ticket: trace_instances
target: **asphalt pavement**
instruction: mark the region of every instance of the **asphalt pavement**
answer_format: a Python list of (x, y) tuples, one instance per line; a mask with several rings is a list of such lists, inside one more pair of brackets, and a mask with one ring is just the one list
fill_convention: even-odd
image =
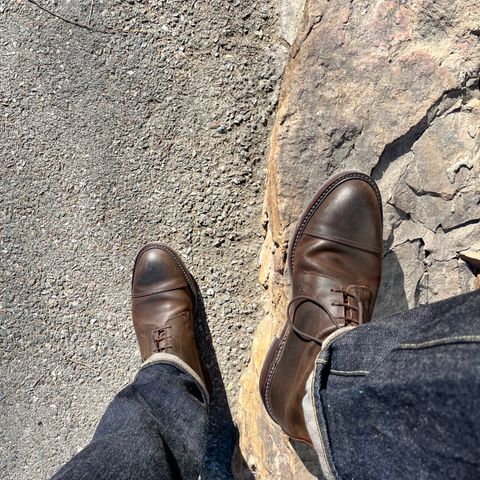
[[(258, 255), (264, 234), (261, 223), (266, 152), (286, 51), (277, 38), (276, 10), (270, 2), (217, 0), (180, 2), (173, 0), (126, 1), (0, 0), (0, 174), (1, 178), (0, 435), (0, 470), (4, 479), (45, 479), (87, 443), (111, 397), (132, 379), (140, 362), (130, 316), (130, 277), (136, 252), (146, 241), (163, 241), (177, 249), (197, 279), (203, 294), (207, 322), (215, 352), (209, 363), (219, 365), (225, 389), (219, 382), (219, 395), (234, 408), (240, 374), (247, 364), (252, 334), (262, 314), (262, 288), (257, 283)], [(214, 458), (207, 467), (205, 478), (222, 478), (218, 465)], [(217, 428), (229, 422), (228, 415), (218, 414)]]

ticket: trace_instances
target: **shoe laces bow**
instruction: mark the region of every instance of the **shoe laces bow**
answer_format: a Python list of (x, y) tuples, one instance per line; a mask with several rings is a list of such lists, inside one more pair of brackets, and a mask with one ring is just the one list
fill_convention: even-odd
[[(332, 326), (326, 329), (323, 333), (324, 338), (338, 329), (342, 327), (350, 325), (357, 326), (362, 323), (361, 319), (346, 315), (334, 317), (327, 306), (313, 298), (305, 295), (301, 295), (293, 298), (289, 303), (287, 309), (287, 315), (289, 323), (296, 334), (306, 341), (313, 341), (321, 346), (324, 341), (316, 337), (311, 335), (299, 329), (295, 324), (295, 314), (298, 308), (305, 303), (309, 302), (315, 305), (325, 312), (332, 323)], [(344, 296), (344, 302), (331, 302), (329, 306), (337, 306), (344, 307), (345, 312), (359, 313), (359, 308), (348, 303), (348, 297), (353, 298), (358, 303), (357, 297), (344, 289), (329, 289), (333, 293), (342, 293)], [(338, 322), (343, 320), (343, 324)]]

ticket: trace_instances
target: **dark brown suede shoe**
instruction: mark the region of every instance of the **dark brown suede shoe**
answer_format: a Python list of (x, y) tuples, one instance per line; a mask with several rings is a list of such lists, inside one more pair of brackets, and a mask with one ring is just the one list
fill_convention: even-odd
[(198, 356), (194, 334), (194, 323), (197, 300), (197, 288), (193, 278), (175, 251), (168, 246), (158, 243), (150, 243), (143, 247), (138, 254), (135, 261), (132, 282), (132, 314), (135, 331), (138, 339), (142, 360), (146, 360), (154, 353), (163, 352), (175, 355), (191, 367), (205, 384), (205, 377), (201, 362)]
[(335, 176), (324, 184), (302, 216), (292, 237), (289, 249), (289, 268), (292, 285), (292, 298), (287, 311), (288, 320), (280, 337), (275, 339), (267, 355), (260, 377), (260, 392), (267, 412), (286, 434), (295, 439), (312, 444), (306, 428), (302, 406), (302, 401), (306, 393), (306, 382), (314, 367), (314, 362), (321, 349), (322, 342), (331, 333), (343, 326), (355, 326), (370, 321), (380, 284), (382, 257), (382, 211), (380, 194), (377, 186), (369, 176), (359, 172), (344, 172)]

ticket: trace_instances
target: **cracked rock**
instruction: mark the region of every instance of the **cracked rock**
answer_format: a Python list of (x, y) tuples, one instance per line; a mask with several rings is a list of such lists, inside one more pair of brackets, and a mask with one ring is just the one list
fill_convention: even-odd
[[(257, 394), (258, 373), (273, 336), (278, 334), (284, 325), (289, 293), (289, 281), (285, 266), (288, 241), (299, 215), (323, 182), (334, 173), (347, 169), (358, 169), (371, 174), (378, 182), (383, 196), (385, 216), (385, 247), (383, 284), (375, 312), (376, 318), (474, 289), (476, 279), (459, 257), (462, 251), (480, 248), (480, 143), (480, 92), (479, 88), (480, 54), (477, 33), (480, 29), (480, 14), (477, 6), (467, 1), (434, 0), (388, 1), (306, 0), (303, 17), (285, 71), (267, 166), (266, 216), (268, 220), (265, 242), (260, 255), (260, 280), (268, 290), (267, 316), (256, 331), (250, 364), (243, 378), (237, 418), (242, 434), (240, 442), (246, 462), (256, 465), (259, 478), (282, 478), (311, 479), (316, 472), (311, 463), (308, 472), (283, 436), (266, 417)], [(269, 437), (268, 445), (258, 440)]]

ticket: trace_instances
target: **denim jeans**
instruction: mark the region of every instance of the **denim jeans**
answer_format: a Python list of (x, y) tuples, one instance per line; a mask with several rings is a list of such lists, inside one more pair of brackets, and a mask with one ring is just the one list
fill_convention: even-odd
[(140, 480), (197, 479), (202, 467), (208, 422), (208, 395), (204, 386), (187, 365), (168, 354), (156, 354), (142, 367), (133, 383), (122, 390), (112, 401), (101, 420), (90, 444), (57, 472), (52, 479), (59, 480), (75, 479), (90, 480)]
[[(480, 292), (474, 292), (351, 329), (340, 329), (327, 339), (308, 383), (303, 405), (308, 427), (326, 479), (480, 479)], [(201, 471), (208, 419), (207, 394), (203, 385), (181, 361), (161, 357), (143, 366), (134, 382), (115, 397), (99, 424), (91, 443), (54, 475), (54, 480), (93, 479), (105, 480), (196, 479)]]
[(480, 292), (477, 291), (367, 324), (355, 329), (344, 329), (336, 332), (325, 342), (307, 386), (307, 394), (303, 403), (308, 429), (314, 443), (325, 478), (329, 479), (480, 479)]

